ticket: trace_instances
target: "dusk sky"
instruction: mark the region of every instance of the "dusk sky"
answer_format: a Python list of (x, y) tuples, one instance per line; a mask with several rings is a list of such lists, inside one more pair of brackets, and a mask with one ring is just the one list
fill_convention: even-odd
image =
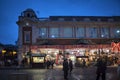
[(34, 10), (39, 18), (43, 17), (56, 16), (120, 16), (120, 0), (0, 0), (0, 33), (0, 43), (5, 44), (15, 44), (15, 40), (16, 42), (18, 38), (18, 27), (16, 23), (17, 19), (18, 21), (18, 16), (20, 16), (21, 12), (27, 9), (28, 8), (30, 8)]

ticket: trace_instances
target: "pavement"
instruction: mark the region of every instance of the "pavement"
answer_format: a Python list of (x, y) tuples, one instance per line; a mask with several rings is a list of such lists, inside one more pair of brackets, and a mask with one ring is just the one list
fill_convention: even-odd
[[(52, 69), (41, 69), (25, 68), (0, 68), (0, 80), (64, 80), (63, 72), (62, 70), (62, 66), (56, 66)], [(75, 67), (70, 75), (70, 72), (68, 75), (68, 80), (95, 80), (96, 78), (96, 67), (92, 66), (93, 67), (86, 67), (82, 68), (78, 67), (77, 68)], [(106, 80), (117, 80), (117, 67), (108, 67), (107, 69), (106, 76)]]

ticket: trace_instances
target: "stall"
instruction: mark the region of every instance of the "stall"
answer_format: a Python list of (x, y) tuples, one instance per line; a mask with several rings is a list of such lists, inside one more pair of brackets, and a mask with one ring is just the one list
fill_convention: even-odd
[(76, 56), (76, 61), (75, 66), (78, 67), (83, 67), (89, 65), (87, 64), (89, 57), (87, 56)]
[(35, 54), (35, 53), (31, 55), (31, 64), (32, 68), (45, 68), (45, 59), (46, 55), (44, 54)]

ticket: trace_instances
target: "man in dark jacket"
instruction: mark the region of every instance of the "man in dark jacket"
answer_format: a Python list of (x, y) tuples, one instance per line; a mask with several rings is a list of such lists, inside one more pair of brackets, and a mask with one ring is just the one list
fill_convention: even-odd
[(73, 64), (71, 59), (69, 59), (69, 66), (70, 74), (72, 72), (73, 68)]
[(96, 74), (97, 74), (96, 80), (99, 80), (100, 76), (102, 77), (102, 80), (106, 80), (106, 76), (105, 78), (106, 72), (106, 61), (100, 58), (99, 58), (97, 62), (97, 66), (96, 64), (97, 68)]
[(68, 73), (69, 68), (67, 59), (66, 58), (63, 62), (63, 67), (64, 75), (64, 79), (68, 80), (67, 79)]

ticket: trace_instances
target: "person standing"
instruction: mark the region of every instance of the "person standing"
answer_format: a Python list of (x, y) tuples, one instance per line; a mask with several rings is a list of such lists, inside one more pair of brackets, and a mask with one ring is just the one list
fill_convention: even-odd
[(54, 62), (56, 61), (52, 60), (51, 61), (51, 66), (52, 70), (54, 66)]
[(69, 59), (69, 66), (70, 74), (72, 72), (73, 68), (73, 64), (71, 59)]
[(83, 65), (81, 66), (86, 67), (86, 62), (84, 58), (82, 61), (82, 63)]
[(97, 60), (97, 66), (96, 64), (97, 68), (96, 73), (97, 75), (96, 80), (99, 80), (100, 77), (102, 77), (102, 80), (106, 80), (106, 61), (100, 58)]
[(63, 64), (64, 77), (64, 79), (68, 80), (67, 75), (68, 77), (68, 73), (69, 67), (67, 59), (64, 59)]
[(49, 69), (50, 65), (50, 60), (47, 60), (46, 63), (47, 69)]
[(118, 80), (120, 80), (120, 60), (118, 60), (118, 64), (117, 71)]

